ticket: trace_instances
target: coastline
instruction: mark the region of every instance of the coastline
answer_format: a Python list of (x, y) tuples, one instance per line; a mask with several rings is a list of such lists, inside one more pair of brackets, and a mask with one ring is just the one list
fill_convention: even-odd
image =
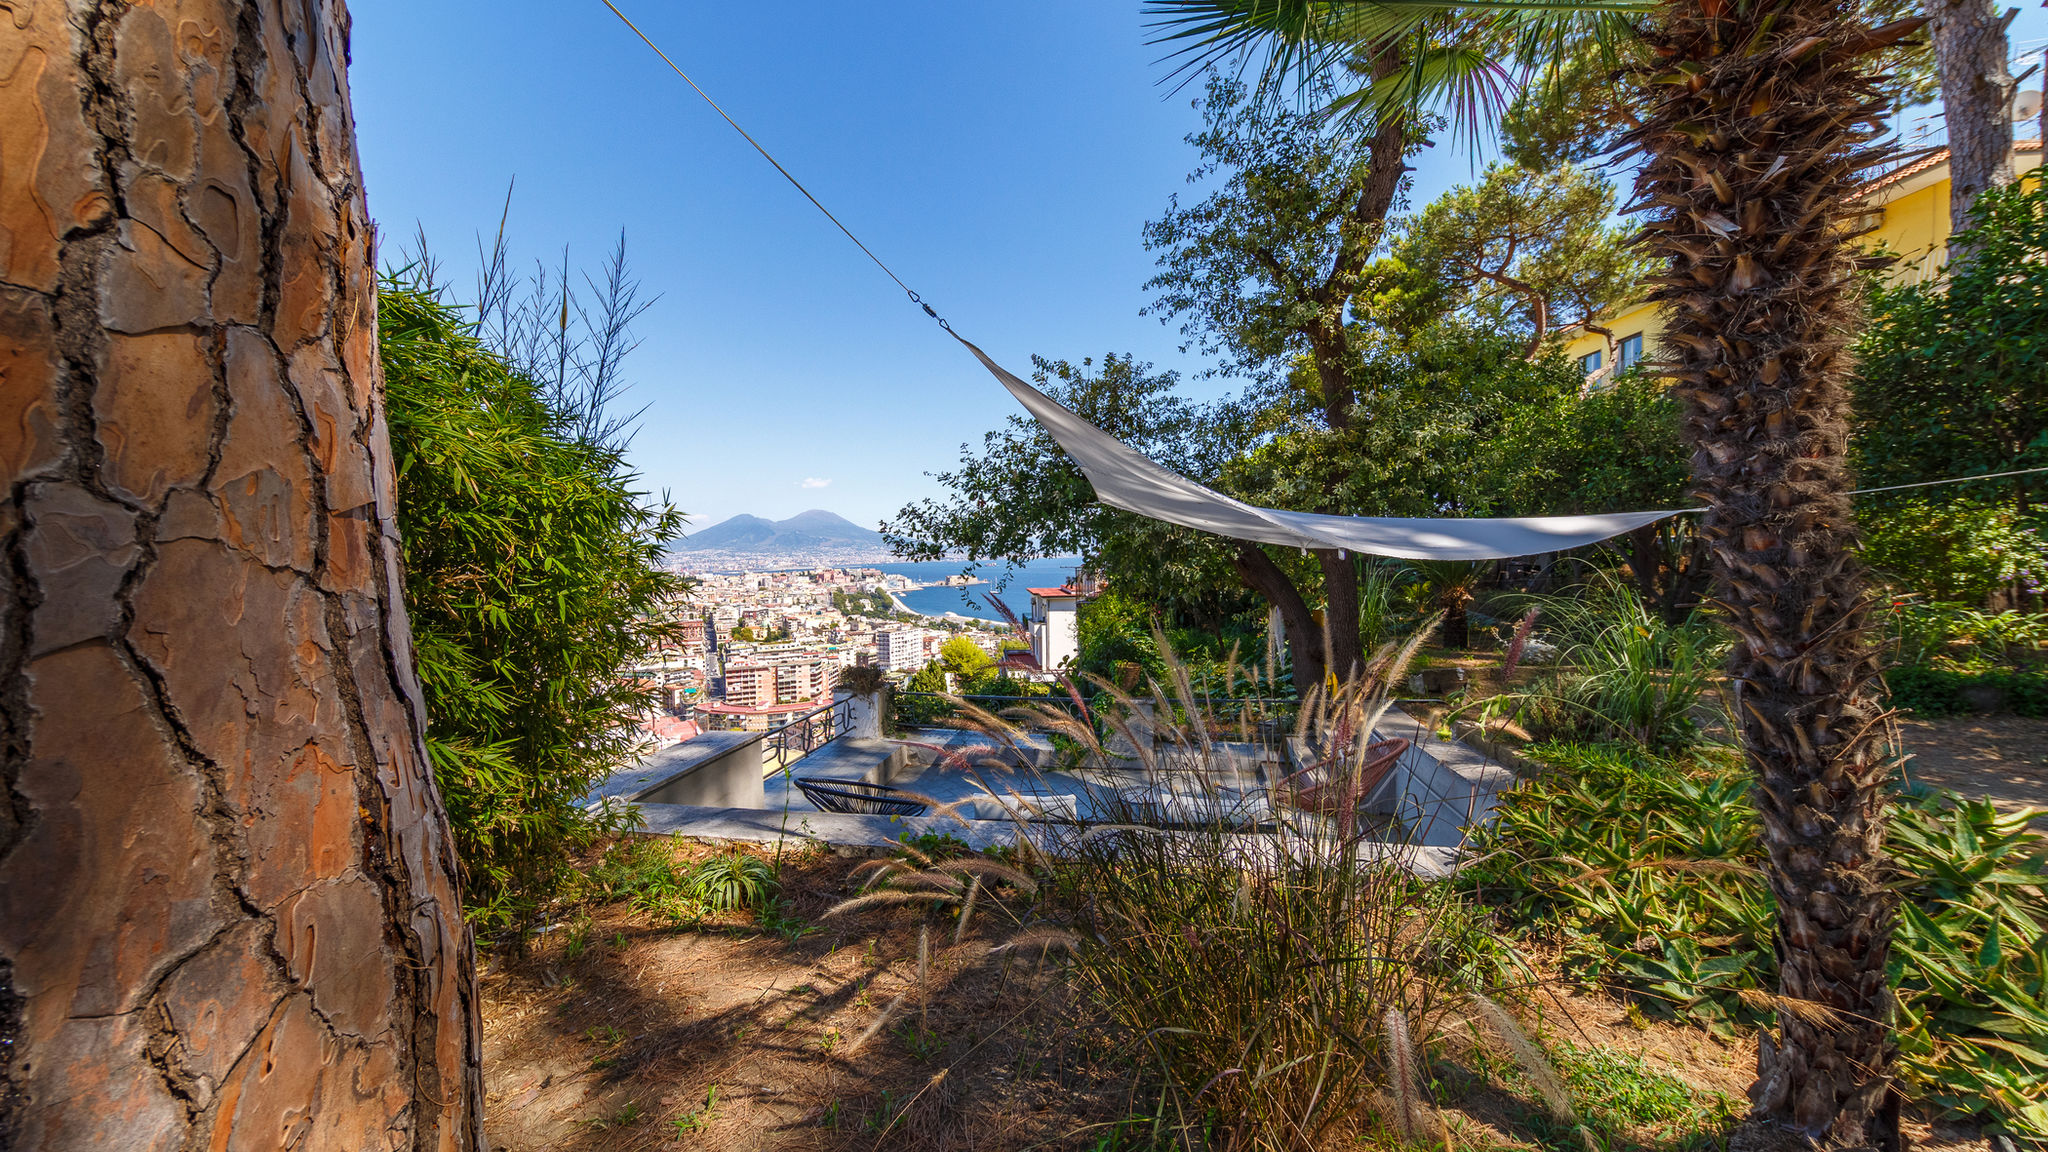
[(966, 623), (986, 628), (999, 627), (999, 623), (951, 611), (941, 614), (923, 612), (911, 607), (895, 591), (884, 589), (885, 593), (898, 611), (910, 614), (922, 620), (940, 620), (948, 622)]

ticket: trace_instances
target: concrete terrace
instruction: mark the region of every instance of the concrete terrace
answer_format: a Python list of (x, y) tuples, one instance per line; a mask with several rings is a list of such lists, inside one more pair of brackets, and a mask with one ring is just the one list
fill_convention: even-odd
[[(949, 834), (978, 849), (1015, 843), (1020, 827), (1012, 812), (1028, 819), (1027, 834), (1057, 837), (1074, 825), (1061, 817), (1097, 822), (1120, 791), (1127, 799), (1144, 781), (1136, 772), (1059, 770), (1057, 754), (1044, 737), (1026, 737), (1006, 748), (979, 732), (928, 728), (893, 741), (839, 737), (783, 770), (762, 762), (760, 733), (712, 733), (655, 754), (607, 779), (584, 799), (587, 805), (609, 802), (637, 807), (646, 834), (679, 835), (709, 843), (822, 844), (841, 852), (870, 853), (891, 848), (906, 835)], [(1408, 713), (1392, 708), (1376, 730), (1377, 737), (1412, 741), (1399, 766), (1405, 778), (1384, 850), (1425, 875), (1443, 875), (1454, 869), (1470, 831), (1490, 820), (1498, 795), (1518, 779), (1514, 771), (1462, 742), (1442, 740)], [(886, 784), (932, 806), (926, 815), (911, 817), (821, 812), (795, 785), (794, 777)], [(1223, 745), (1233, 762), (1219, 791), (1227, 808), (1244, 813), (1248, 832), (1272, 817), (1265, 791), (1286, 768), (1254, 745)], [(1147, 797), (1164, 820), (1211, 810), (1191, 792), (1183, 796)]]

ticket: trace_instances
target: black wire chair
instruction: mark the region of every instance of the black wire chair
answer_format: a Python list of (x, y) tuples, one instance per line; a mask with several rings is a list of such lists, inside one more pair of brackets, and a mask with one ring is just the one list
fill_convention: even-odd
[(795, 782), (802, 793), (821, 811), (837, 813), (903, 816), (918, 816), (926, 813), (927, 805), (909, 798), (898, 790), (885, 786), (858, 781), (812, 778), (797, 778)]

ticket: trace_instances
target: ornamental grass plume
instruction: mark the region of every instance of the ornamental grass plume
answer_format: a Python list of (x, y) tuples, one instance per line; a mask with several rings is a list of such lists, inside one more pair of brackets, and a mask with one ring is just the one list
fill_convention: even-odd
[(1227, 662), (1221, 699), (1203, 696), (1166, 638), (1154, 631), (1163, 672), (1130, 686), (1090, 677), (1091, 696), (1023, 705), (977, 723), (999, 748), (1022, 749), (1026, 730), (1051, 733), (1079, 752), (1080, 772), (1094, 782), (1091, 809), (1079, 825), (1018, 825), (1037, 846), (1041, 909), (1061, 930), (1031, 930), (1000, 947), (1011, 950), (1062, 948), (1071, 980), (1132, 1048), (1135, 1063), (1158, 1070), (1170, 1106), (1165, 1124), (1190, 1141), (1258, 1152), (1303, 1152), (1372, 1128), (1377, 1099), (1409, 1100), (1385, 1120), (1418, 1133), (1437, 1132), (1419, 1100), (1419, 1049), (1467, 986), (1492, 986), (1506, 971), (1508, 955), (1449, 887), (1418, 877), (1414, 850), (1404, 843), (1399, 811), (1330, 813), (1292, 808), (1276, 783), (1289, 737), (1316, 759), (1324, 782), (1358, 784), (1398, 680), (1426, 633), (1380, 647), (1355, 679), (1276, 707), (1272, 669)]

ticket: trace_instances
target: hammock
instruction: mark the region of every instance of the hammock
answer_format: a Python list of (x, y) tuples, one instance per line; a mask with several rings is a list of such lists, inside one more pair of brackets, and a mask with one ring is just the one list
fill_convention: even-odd
[(1126, 446), (993, 361), (980, 348), (954, 334), (1078, 463), (1102, 503), (1147, 517), (1235, 539), (1305, 549), (1336, 549), (1404, 559), (1443, 560), (1499, 559), (1566, 550), (1608, 539), (1686, 510), (1669, 510), (1557, 517), (1485, 518), (1378, 518), (1305, 513), (1252, 506), (1175, 474)]

